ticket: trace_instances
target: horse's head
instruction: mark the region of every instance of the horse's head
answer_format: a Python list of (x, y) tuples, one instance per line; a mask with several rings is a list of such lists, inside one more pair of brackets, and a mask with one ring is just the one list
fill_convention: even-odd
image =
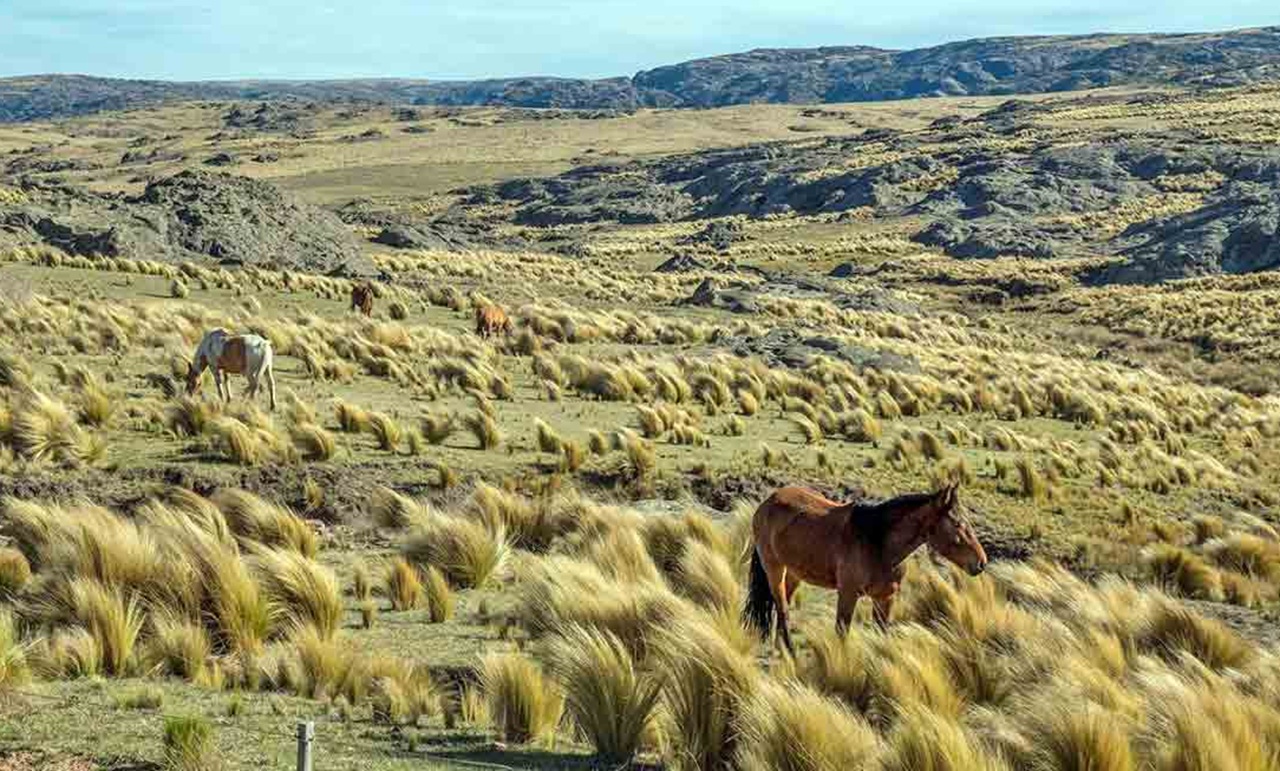
[(958, 484), (950, 484), (935, 494), (931, 503), (937, 513), (938, 518), (936, 524), (929, 534), (928, 543), (933, 550), (974, 576), (980, 574), (985, 568), (988, 561), (985, 551), (968, 519), (962, 513), (958, 499)]
[(189, 365), (186, 377), (186, 392), (188, 396), (193, 396), (199, 391), (201, 383), (201, 375), (204, 369), (198, 366), (194, 360)]

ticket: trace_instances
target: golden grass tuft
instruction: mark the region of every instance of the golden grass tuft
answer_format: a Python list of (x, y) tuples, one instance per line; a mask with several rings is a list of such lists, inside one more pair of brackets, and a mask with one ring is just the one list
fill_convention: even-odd
[(502, 440), (502, 436), (497, 423), (492, 416), (482, 411), (479, 411), (463, 418), (463, 423), (466, 429), (472, 434), (481, 450), (489, 450), (498, 447)]
[(1221, 601), (1225, 592), (1218, 572), (1197, 555), (1183, 548), (1169, 544), (1157, 544), (1145, 551), (1144, 561), (1155, 583), (1172, 592), (1183, 596), (1204, 600)]
[(397, 530), (404, 530), (414, 525), (426, 522), (430, 515), (429, 510), (422, 504), (383, 486), (378, 486), (373, 492), (370, 498), (368, 510), (373, 520), (378, 526)]
[(326, 461), (332, 459), (336, 451), (336, 440), (332, 433), (315, 423), (298, 423), (291, 427), (290, 432), (293, 443), (303, 458), (309, 461)]
[(479, 679), (489, 715), (497, 734), (505, 741), (522, 744), (550, 738), (559, 724), (564, 707), (564, 697), (554, 683), (547, 679), (540, 668), (530, 658), (517, 654), (488, 654), (480, 660)]
[(425, 602), (428, 612), (428, 617), (432, 623), (443, 623), (453, 617), (455, 606), (455, 599), (444, 575), (439, 569), (430, 565), (425, 571), (423, 586)]
[(63, 403), (33, 390), (24, 397), (13, 411), (9, 433), (11, 443), (16, 451), (26, 459), (73, 466), (82, 463), (89, 451), (88, 438), (76, 423), (70, 411)]
[(444, 414), (427, 414), (420, 420), (420, 427), (423, 435), (430, 444), (439, 445), (448, 439), (456, 429), (456, 423), (453, 416)]
[(340, 400), (335, 403), (335, 417), (341, 431), (345, 433), (363, 433), (369, 429), (369, 414), (359, 406)]
[(1093, 771), (1135, 771), (1140, 767), (1136, 761), (1123, 718), (1087, 701), (1079, 703), (1043, 702), (1028, 710), (1029, 734), (1034, 737), (1027, 764), (1030, 768), (1059, 769), (1077, 769)]
[(565, 695), (565, 705), (578, 730), (591, 744), (599, 756), (612, 762), (627, 762), (638, 752), (654, 717), (660, 694), (661, 678), (655, 674), (642, 672), (623, 643), (609, 632), (582, 626), (571, 626), (560, 631), (549, 649), (550, 669)]
[(801, 685), (764, 681), (743, 706), (737, 723), (741, 736), (737, 752), (738, 766), (744, 768), (775, 769), (779, 771), (829, 771), (869, 767), (877, 762), (880, 750), (879, 738), (867, 722), (841, 704)]
[(1254, 655), (1252, 647), (1228, 627), (1215, 620), (1203, 618), (1190, 610), (1168, 601), (1159, 601), (1154, 607), (1138, 632), (1137, 638), (1139, 646), (1167, 658), (1175, 658), (1181, 653), (1189, 654), (1211, 669), (1220, 670), (1229, 668), (1238, 669), (1250, 661)]
[(151, 670), (157, 674), (182, 678), (195, 683), (204, 683), (212, 651), (212, 643), (205, 628), (175, 614), (164, 612), (158, 614), (153, 612), (151, 616), (151, 633), (145, 645), (145, 657)]
[(340, 586), (332, 571), (295, 551), (260, 547), (250, 548), (252, 566), (268, 598), (280, 611), (280, 620), (289, 628), (311, 628), (326, 639), (336, 633), (341, 623), (343, 611)]
[(424, 588), (416, 568), (402, 557), (396, 557), (389, 566), (386, 581), (387, 595), (391, 603), (392, 609), (396, 611), (406, 611), (420, 607), (424, 599)]
[(101, 654), (103, 673), (109, 676), (123, 677), (133, 673), (135, 666), (135, 648), (144, 623), (143, 609), (137, 597), (126, 597), (119, 587), (108, 587), (92, 579), (75, 578), (68, 583), (66, 600), (70, 617), (90, 635)]
[(29, 681), (31, 673), (27, 657), (27, 647), (19, 638), (16, 621), (12, 612), (7, 609), (0, 609), (0, 695), (11, 689), (25, 685)]
[(163, 730), (164, 768), (168, 771), (212, 771), (219, 766), (212, 725), (206, 718), (195, 716), (165, 716)]
[(988, 753), (969, 736), (961, 725), (926, 709), (911, 708), (899, 716), (887, 741), (888, 745), (882, 761), (882, 771), (1003, 771), (1009, 767)]
[(367, 425), (369, 433), (373, 436), (379, 449), (388, 452), (396, 452), (403, 438), (403, 428), (391, 417), (381, 412), (372, 412), (367, 414)]
[(238, 488), (223, 488), (216, 491), (209, 500), (221, 511), (230, 530), (244, 545), (255, 544), (292, 549), (300, 554), (310, 557), (316, 554), (319, 546), (316, 534), (308, 524), (291, 511)]
[(459, 517), (436, 516), (414, 528), (407, 537), (402, 548), (402, 555), (412, 563), (423, 567), (432, 566), (438, 568), (453, 585), (465, 588), (479, 588), (496, 579), (505, 566), (511, 548), (503, 531), (493, 531), (476, 521)]
[(31, 569), (27, 559), (20, 550), (3, 546), (0, 550), (0, 599), (13, 598), (27, 585), (31, 578)]

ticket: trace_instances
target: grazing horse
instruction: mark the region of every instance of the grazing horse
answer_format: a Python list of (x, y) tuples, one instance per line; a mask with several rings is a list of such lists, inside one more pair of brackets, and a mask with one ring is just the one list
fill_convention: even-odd
[(375, 294), (373, 286), (369, 281), (362, 284), (357, 284), (352, 287), (351, 300), (351, 310), (359, 310), (364, 316), (368, 317), (372, 315)]
[(749, 593), (743, 615), (766, 639), (776, 612), (780, 636), (789, 651), (793, 651), (787, 620), (789, 601), (802, 581), (838, 591), (836, 627), (841, 635), (846, 631), (858, 599), (865, 594), (874, 600), (874, 618), (882, 628), (887, 624), (894, 597), (905, 573), (904, 560), (926, 542), (936, 551), (974, 576), (982, 572), (988, 561), (972, 527), (958, 509), (958, 485), (950, 485), (935, 493), (907, 494), (880, 503), (858, 502), (839, 504), (812, 490), (791, 486), (776, 490), (757, 510), (753, 518), (753, 551), (751, 559)]
[(224, 382), (223, 373), (244, 374), (249, 382), (247, 395), (250, 400), (255, 399), (261, 381), (265, 378), (267, 386), (271, 411), (276, 409), (276, 391), (273, 369), (273, 351), (269, 341), (257, 335), (231, 335), (224, 329), (218, 328), (207, 333), (200, 342), (188, 371), (187, 380), (187, 395), (193, 395), (198, 390), (201, 376), (205, 369), (212, 369), (213, 375), (219, 398), (229, 402), (231, 397), (229, 382)]
[(501, 307), (495, 304), (476, 305), (475, 315), (476, 325), (476, 334), (486, 338), (498, 334), (509, 334), (512, 330), (512, 323), (509, 317)]

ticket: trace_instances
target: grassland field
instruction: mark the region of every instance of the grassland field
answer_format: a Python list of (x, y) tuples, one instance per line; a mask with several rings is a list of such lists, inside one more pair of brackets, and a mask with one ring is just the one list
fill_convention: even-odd
[[(295, 723), (317, 721), (316, 768), (578, 768), (1255, 770), (1280, 768), (1280, 462), (1280, 398), (1273, 393), (1280, 280), (1271, 274), (1209, 277), (1146, 287), (1088, 287), (1077, 280), (1087, 260), (953, 260), (908, 241), (909, 222), (858, 215), (733, 219), (750, 237), (690, 272), (653, 272), (701, 223), (560, 226), (586, 244), (579, 253), (397, 251), (369, 243), (366, 254), (387, 274), (370, 319), (349, 310), (350, 280), (288, 271), (73, 256), (47, 248), (17, 247), (0, 264), (0, 768), (291, 768)], [(364, 197), (430, 210), (462, 185), (561, 171), (590, 160), (639, 158), (889, 126), (910, 129), (995, 107), (996, 98), (829, 107), (759, 106), (585, 119), (492, 109), (422, 110), (412, 135), (390, 108), (309, 111), (313, 134), (210, 137), (227, 105), (181, 105), (33, 126), (0, 126), (0, 152), (45, 143), (51, 156), (89, 162), (69, 177), (94, 190), (134, 190), (140, 183), (112, 164), (139, 132), (185, 157), (147, 166), (152, 176), (192, 165), (213, 151), (278, 154), (277, 163), (236, 165), (323, 205)], [(807, 483), (839, 497), (930, 490), (953, 480), (994, 562), (974, 580), (919, 552), (887, 632), (872, 627), (866, 607), (847, 639), (832, 633), (833, 592), (803, 587), (794, 617), (801, 653), (792, 661), (739, 625), (752, 510), (778, 484)], [(193, 398), (182, 393), (187, 364), (202, 333), (217, 326), (265, 335), (277, 353), (278, 409), (244, 402), (244, 379), (232, 378), (233, 402), (218, 405), (208, 378)], [(1194, 113), (1134, 115), (1075, 102), (1045, 124), (1056, 131), (1076, 120), (1137, 131), (1194, 119), (1242, 132), (1244, 105), (1208, 95)], [(704, 279), (753, 291), (749, 313), (687, 302)], [(516, 322), (512, 335), (483, 340), (474, 333), (473, 309), (499, 302)], [(1016, 277), (1039, 289), (997, 304), (975, 299)], [(813, 340), (802, 366), (788, 366), (785, 347)], [(868, 272), (845, 280), (825, 276), (844, 261)], [(880, 310), (839, 302), (866, 293), (885, 300)], [(531, 231), (494, 218), (494, 230)]]

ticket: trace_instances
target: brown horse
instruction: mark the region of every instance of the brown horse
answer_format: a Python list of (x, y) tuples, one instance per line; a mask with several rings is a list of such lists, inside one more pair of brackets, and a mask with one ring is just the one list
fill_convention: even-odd
[(788, 650), (793, 650), (787, 620), (787, 604), (802, 581), (838, 591), (836, 626), (841, 635), (847, 628), (859, 597), (866, 595), (874, 600), (874, 618), (882, 628), (887, 624), (893, 601), (905, 572), (903, 561), (926, 541), (935, 551), (975, 576), (983, 571), (988, 559), (970, 524), (958, 510), (958, 486), (952, 484), (935, 493), (908, 494), (880, 503), (859, 502), (839, 504), (809, 489), (788, 486), (775, 491), (757, 510), (753, 519), (754, 548), (751, 560), (749, 593), (743, 617), (767, 639), (775, 612), (780, 634)]
[(368, 317), (372, 315), (375, 292), (372, 284), (368, 282), (364, 282), (366, 283), (353, 285), (351, 299), (351, 310), (359, 310), (364, 316)]
[(487, 304), (485, 305), (477, 305), (475, 311), (476, 333), (482, 337), (488, 337), (498, 334), (509, 334), (512, 330), (512, 323), (509, 317), (501, 307), (495, 304)]

